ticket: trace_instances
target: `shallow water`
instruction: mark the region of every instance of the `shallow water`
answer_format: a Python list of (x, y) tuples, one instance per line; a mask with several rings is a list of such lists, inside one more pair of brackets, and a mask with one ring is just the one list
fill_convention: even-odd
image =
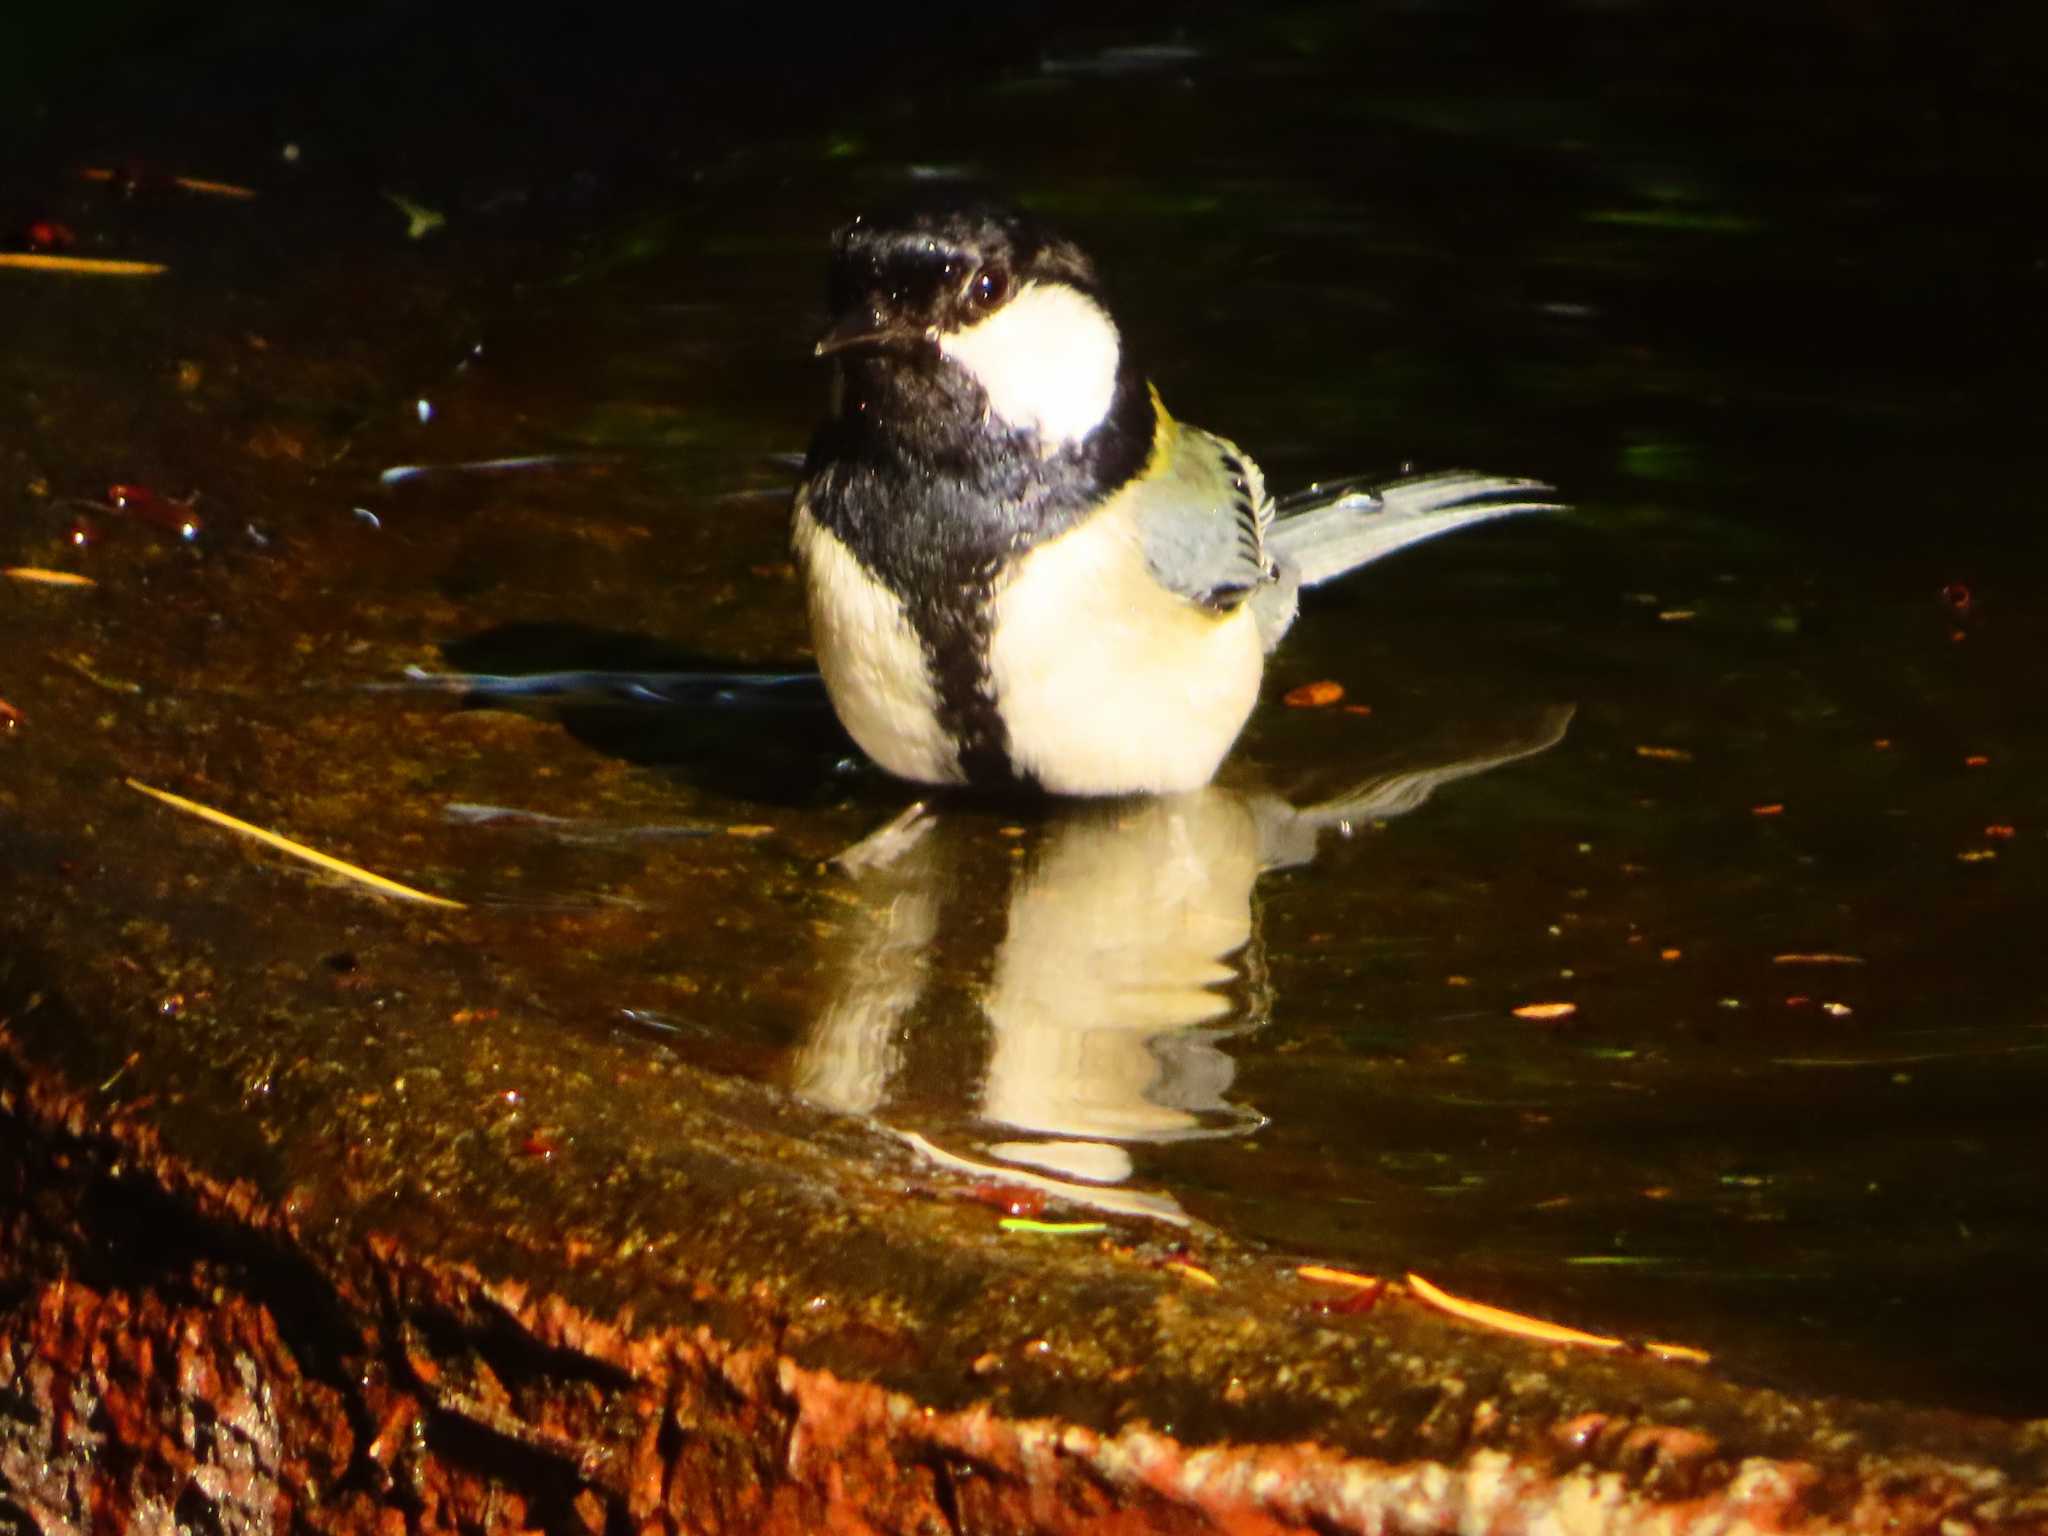
[[(1700, 1345), (1743, 1380), (2041, 1415), (2048, 1351), (2032, 1315), (2048, 1270), (2038, 1106), (2048, 1079), (2048, 975), (2041, 952), (2043, 575), (2029, 355), (2040, 274), (2022, 223), (2039, 175), (1999, 163), (1999, 119), (1877, 129), (1886, 59), (1823, 108), (1793, 71), (1733, 103), (1684, 68), (1603, 96), (1596, 26), (1555, 77), (1479, 94), (1456, 83), (1456, 47), (1498, 64), (1514, 40), (1309, 14), (1158, 36), (1135, 58), (1080, 36), (880, 107), (702, 152), (660, 204), (629, 180), (579, 200), (510, 166), (405, 192), (450, 216), (422, 241), (352, 172), (263, 150), (267, 201), (232, 209), (66, 190), (69, 217), (119, 248), (169, 255), (174, 288), (48, 291), (11, 363), (41, 417), (16, 446), (7, 563), (69, 566), (157, 602), (148, 626), (27, 589), (0, 593), (12, 667), (169, 700), (133, 737), (232, 799), (256, 760), (314, 842), (376, 806), (392, 871), (479, 904), (471, 936), (563, 1020), (564, 1048), (606, 1037), (763, 1079), (985, 1164), (1327, 1263), (1398, 1273), (1597, 1330)], [(786, 493), (822, 384), (809, 357), (826, 231), (847, 213), (934, 168), (983, 173), (1070, 224), (1103, 262), (1119, 316), (1175, 412), (1242, 442), (1279, 488), (1362, 469), (1466, 465), (1545, 476), (1573, 505), (1410, 552), (1309, 599), (1221, 789), (1186, 801), (1044, 812), (948, 805), (850, 872), (828, 861), (898, 815), (911, 796), (860, 768), (803, 690), (662, 704), (585, 677), (569, 695), (504, 699), (403, 685), (409, 665), (437, 672), (775, 670), (804, 662), (802, 608), (785, 547)], [(126, 529), (78, 552), (61, 501), (121, 479), (202, 492), (208, 537), (187, 548)], [(559, 463), (379, 477), (380, 470), (559, 454)], [(1335, 680), (1341, 704), (1290, 709), (1285, 691)], [(0, 679), (48, 739), (36, 684)]]

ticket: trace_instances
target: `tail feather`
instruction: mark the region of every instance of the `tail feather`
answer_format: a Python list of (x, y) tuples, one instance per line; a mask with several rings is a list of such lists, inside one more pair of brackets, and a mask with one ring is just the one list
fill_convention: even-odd
[(1294, 567), (1304, 588), (1328, 581), (1415, 543), (1483, 521), (1524, 512), (1560, 510), (1560, 504), (1538, 499), (1552, 487), (1531, 479), (1455, 471), (1411, 478), (1373, 486), (1355, 480), (1310, 488), (1275, 502), (1275, 519), (1266, 534), (1268, 547), (1285, 563)]

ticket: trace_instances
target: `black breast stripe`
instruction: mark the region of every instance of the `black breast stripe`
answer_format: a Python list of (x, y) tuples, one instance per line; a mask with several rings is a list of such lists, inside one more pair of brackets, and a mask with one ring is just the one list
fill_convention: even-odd
[[(914, 370), (900, 357), (875, 362), (849, 360), (846, 383), (848, 409), (820, 428), (811, 446), (808, 508), (902, 604), (924, 648), (942, 727), (956, 745), (962, 770), (974, 784), (1018, 780), (989, 672), (993, 596), (999, 575), (1011, 560), (1072, 527), (1146, 465), (1157, 428), (1155, 409), (1142, 380), (1121, 377), (1109, 415), (1082, 443), (1042, 457), (1035, 434), (993, 432), (988, 427), (985, 396), (955, 369)], [(876, 421), (906, 423), (901, 430), (879, 428)]]

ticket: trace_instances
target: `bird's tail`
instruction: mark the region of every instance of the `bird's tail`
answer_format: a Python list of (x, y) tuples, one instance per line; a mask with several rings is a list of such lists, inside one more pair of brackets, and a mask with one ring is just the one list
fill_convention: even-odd
[(1423, 540), (1498, 517), (1533, 511), (1560, 510), (1559, 504), (1540, 499), (1552, 488), (1538, 481), (1455, 470), (1375, 485), (1359, 480), (1320, 484), (1277, 500), (1267, 538), (1268, 547), (1299, 572), (1300, 586), (1312, 587)]

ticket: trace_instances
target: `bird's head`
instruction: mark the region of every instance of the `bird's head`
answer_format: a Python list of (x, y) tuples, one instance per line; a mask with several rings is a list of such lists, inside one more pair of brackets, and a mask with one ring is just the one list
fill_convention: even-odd
[[(1016, 210), (980, 202), (917, 207), (885, 216), (856, 218), (836, 234), (828, 293), (832, 320), (815, 350), (855, 369), (957, 375), (940, 383), (969, 382), (986, 401), (986, 413), (1014, 432), (1036, 434), (1043, 453), (1078, 442), (1109, 416), (1122, 361), (1119, 332), (1101, 302), (1093, 265), (1078, 247)], [(925, 399), (929, 392), (906, 392), (906, 398)], [(890, 393), (876, 391), (871, 407)]]

